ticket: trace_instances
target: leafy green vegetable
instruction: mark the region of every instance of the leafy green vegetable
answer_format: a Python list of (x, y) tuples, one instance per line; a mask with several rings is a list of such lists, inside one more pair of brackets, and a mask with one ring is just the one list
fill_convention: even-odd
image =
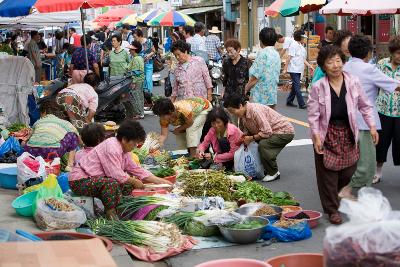
[(197, 236), (206, 237), (218, 235), (219, 231), (219, 229), (217, 227), (213, 226), (206, 226), (202, 223), (194, 220), (190, 220), (192, 221), (189, 221), (184, 229), (184, 233), (191, 236)]
[(261, 223), (257, 221), (247, 221), (242, 223), (231, 225), (229, 227), (230, 229), (234, 229), (247, 230), (260, 228), (264, 226), (266, 224)]
[(143, 163), (146, 158), (148, 155), (148, 151), (146, 149), (138, 148), (134, 148), (132, 152), (135, 153), (138, 157), (140, 162)]
[(170, 208), (167, 206), (160, 206), (154, 209), (150, 212), (148, 213), (144, 219), (144, 220), (151, 221), (155, 220), (157, 217), (158, 213), (162, 212), (161, 211)]
[(16, 132), (17, 132), (23, 129), (27, 128), (28, 127), (24, 124), (20, 123), (15, 123), (13, 124), (6, 129), (11, 133)]
[(287, 192), (281, 191), (277, 192), (274, 192), (273, 195), (274, 198), (289, 199), (291, 199), (291, 195)]
[(234, 198), (238, 200), (240, 199), (244, 199), (248, 202), (255, 202), (259, 201), (264, 202), (264, 200), (268, 199), (273, 197), (273, 194), (271, 190), (265, 187), (258, 183), (249, 181), (244, 182), (236, 184), (235, 187), (236, 190), (234, 194)]
[(174, 170), (171, 168), (164, 167), (160, 167), (160, 168), (150, 171), (156, 176), (162, 178), (174, 175), (176, 174), (175, 170)]

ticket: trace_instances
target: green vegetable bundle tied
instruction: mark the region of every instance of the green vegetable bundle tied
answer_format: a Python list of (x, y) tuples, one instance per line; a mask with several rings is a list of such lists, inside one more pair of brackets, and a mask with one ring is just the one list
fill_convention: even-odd
[(176, 174), (175, 170), (174, 170), (171, 168), (163, 167), (161, 167), (153, 171), (150, 171), (156, 176), (162, 178), (172, 176)]
[(209, 170), (202, 172), (187, 172), (181, 175), (180, 180), (184, 181), (183, 182), (182, 190), (183, 188), (183, 196), (197, 197), (208, 196), (208, 197), (219, 196), (228, 201), (231, 199), (231, 195), (230, 188), (232, 183), (226, 176), (223, 171), (216, 171)]

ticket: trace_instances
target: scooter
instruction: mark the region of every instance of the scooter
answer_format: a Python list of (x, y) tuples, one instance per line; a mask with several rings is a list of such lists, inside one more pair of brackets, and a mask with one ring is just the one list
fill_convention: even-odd
[(222, 101), (222, 86), (223, 77), (222, 64), (222, 60), (217, 61), (217, 62), (211, 60), (210, 59), (208, 63), (209, 73), (212, 80), (213, 89), (212, 98), (212, 102), (213, 106), (220, 106)]
[[(123, 76), (118, 76), (107, 78), (102, 82), (99, 85), (96, 90), (99, 98), (97, 111), (95, 115), (95, 120), (99, 122), (111, 121), (120, 122), (126, 118), (130, 118), (134, 116), (133, 109), (131, 102), (131, 97), (129, 93), (131, 89), (132, 75), (140, 75), (136, 73), (130, 73)], [(47, 86), (44, 87), (43, 93), (39, 95), (38, 106), (45, 100), (48, 99), (54, 101), (58, 93), (63, 89), (67, 87), (68, 83), (64, 77), (61, 79), (57, 79)]]

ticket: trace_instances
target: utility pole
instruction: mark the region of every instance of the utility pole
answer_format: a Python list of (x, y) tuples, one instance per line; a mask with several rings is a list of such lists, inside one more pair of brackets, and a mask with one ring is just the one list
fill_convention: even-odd
[(256, 46), (258, 43), (258, 33), (260, 29), (259, 30), (258, 23), (258, 0), (252, 0), (252, 8), (251, 13), (252, 11), (252, 16), (253, 28), (252, 26), (253, 32), (253, 38), (252, 42), (253, 46)]
[(248, 16), (248, 0), (241, 0), (240, 3), (240, 29), (239, 38), (242, 48), (247, 49), (248, 47), (249, 37), (249, 32), (248, 27), (249, 29)]

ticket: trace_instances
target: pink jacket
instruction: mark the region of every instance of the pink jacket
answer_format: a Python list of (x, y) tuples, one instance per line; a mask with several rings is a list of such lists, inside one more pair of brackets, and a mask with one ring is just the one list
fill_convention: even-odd
[[(329, 82), (327, 77), (324, 77), (314, 84), (308, 98), (308, 119), (310, 126), (312, 137), (318, 134), (323, 145), (327, 133), (331, 114), (331, 95)], [(344, 79), (347, 91), (346, 98), (347, 107), (350, 126), (354, 136), (356, 144), (358, 142), (359, 134), (356, 118), (357, 110), (359, 110), (368, 126), (371, 128), (376, 127), (373, 112), (373, 108), (361, 86), (360, 82), (358, 78), (343, 71), (344, 75)]]
[(226, 153), (220, 154), (219, 146), (217, 136), (216, 130), (212, 127), (209, 131), (205, 137), (203, 142), (199, 145), (198, 149), (201, 151), (205, 151), (211, 143), (214, 152), (217, 154), (214, 161), (218, 163), (230, 161), (234, 159), (234, 154), (240, 146), (241, 140), (243, 133), (239, 128), (229, 122), (227, 125), (227, 138), (230, 144), (230, 151)]

